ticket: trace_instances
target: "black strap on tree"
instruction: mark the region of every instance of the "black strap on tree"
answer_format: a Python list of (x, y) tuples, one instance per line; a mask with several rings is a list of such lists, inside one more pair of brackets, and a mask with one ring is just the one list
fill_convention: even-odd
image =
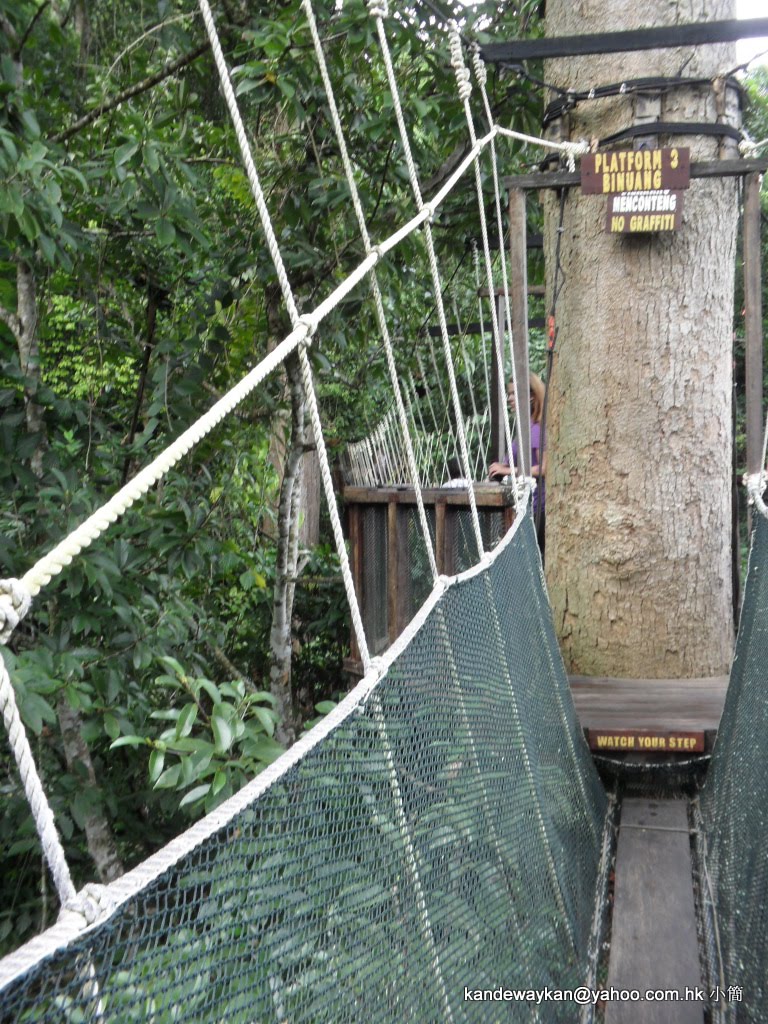
[[(656, 121), (629, 126), (611, 135), (598, 140), (598, 147), (621, 141), (650, 136), (667, 135), (698, 135), (718, 137), (728, 137), (740, 143), (744, 137), (742, 131), (730, 125), (718, 123), (682, 122), (668, 122)], [(549, 154), (539, 165), (540, 170), (546, 170), (550, 165), (560, 159), (558, 154)]]
[[(580, 91), (564, 91), (559, 98), (549, 103), (545, 110), (542, 123), (544, 128), (561, 117), (582, 102), (623, 94), (667, 92), (675, 88), (687, 88), (712, 84), (712, 78), (689, 78), (660, 76), (633, 79)], [(736, 78), (726, 77), (726, 85), (735, 89), (743, 96), (744, 88)]]
[[(555, 251), (555, 266), (551, 309), (547, 321), (547, 364), (543, 406), (541, 420), (539, 462), (540, 471), (539, 486), (543, 483), (544, 454), (546, 449), (546, 426), (550, 385), (553, 369), (553, 363), (558, 333), (556, 310), (559, 295), (565, 282), (565, 275), (560, 258), (565, 206), (568, 190), (564, 188), (559, 190), (559, 213)], [(536, 512), (536, 526), (537, 534), (540, 532), (544, 501), (539, 500)]]
[(744, 136), (740, 130), (730, 125), (718, 123), (682, 122), (667, 122), (657, 121), (630, 126), (600, 140), (600, 145), (651, 135), (702, 135), (728, 137), (740, 142)]

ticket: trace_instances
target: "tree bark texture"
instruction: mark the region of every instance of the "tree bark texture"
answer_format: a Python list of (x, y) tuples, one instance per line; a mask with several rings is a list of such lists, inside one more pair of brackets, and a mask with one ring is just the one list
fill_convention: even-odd
[(42, 409), (35, 399), (35, 393), (40, 382), (40, 370), (39, 341), (37, 332), (38, 320), (38, 311), (34, 270), (26, 260), (20, 259), (17, 262), (17, 318), (18, 330), (16, 338), (21, 370), (29, 382), (25, 386), (25, 412), (27, 428), (30, 434), (39, 435), (39, 444), (31, 458), (31, 467), (36, 476), (42, 476), (42, 460), (47, 441)]
[(289, 747), (296, 739), (296, 729), (291, 682), (293, 605), (298, 558), (299, 532), (299, 513), (301, 502), (302, 476), (302, 460), (306, 446), (305, 401), (298, 358), (293, 354), (285, 363), (291, 402), (291, 437), (284, 465), (278, 510), (275, 581), (270, 639), (271, 662), (270, 671), (270, 690), (276, 699), (275, 709), (281, 719), (276, 732), (277, 741)]
[[(571, 189), (565, 203), (560, 259), (562, 270), (556, 313), (558, 335), (549, 396), (547, 502), (547, 582), (567, 670), (592, 676), (679, 678), (726, 673), (732, 653), (731, 514), (731, 394), (734, 264), (739, 184), (733, 179), (692, 180), (684, 198), (683, 224), (679, 232), (628, 236), (605, 233), (606, 199)], [(649, 98), (659, 121), (738, 123), (739, 111), (716, 77), (736, 64), (732, 46), (719, 46), (552, 60), (545, 65), (546, 82), (577, 90), (654, 75), (708, 78), (709, 82), (640, 97), (627, 94), (581, 102), (559, 124), (562, 138), (602, 138), (647, 118)], [(734, 17), (732, 0), (659, 0), (642, 6), (625, 0), (548, 0), (547, 34), (566, 35)], [(690, 146), (692, 160), (711, 160), (733, 155), (720, 138), (660, 135), (656, 146)], [(559, 204), (556, 192), (544, 194), (548, 306), (552, 303)], [(609, 148), (632, 149), (632, 140)]]
[[(118, 853), (113, 833), (104, 809), (99, 800), (95, 800), (93, 808), (84, 821), (87, 848), (97, 870), (100, 881), (105, 884), (115, 880), (125, 872)], [(96, 793), (98, 785), (89, 749), (82, 736), (81, 729), (82, 722), (79, 713), (71, 708), (66, 696), (62, 696), (57, 703), (57, 712), (68, 771)]]

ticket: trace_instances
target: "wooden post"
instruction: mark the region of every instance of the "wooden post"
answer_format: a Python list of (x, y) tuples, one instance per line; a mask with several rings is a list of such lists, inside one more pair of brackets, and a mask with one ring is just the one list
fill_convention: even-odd
[(437, 568), (439, 573), (445, 573), (446, 558), (445, 543), (446, 504), (444, 500), (437, 499), (435, 505), (435, 556)]
[(743, 247), (745, 314), (745, 376), (746, 410), (747, 472), (753, 474), (761, 471), (763, 432), (764, 427), (762, 405), (763, 354), (760, 249), (760, 176), (754, 172), (745, 176), (743, 227)]
[[(351, 567), (355, 592), (361, 607), (361, 612), (365, 620), (363, 577), (363, 546), (361, 506), (355, 502), (347, 505), (348, 513), (350, 557)], [(350, 660), (359, 662), (361, 657), (356, 635), (352, 628), (350, 642)]]
[(513, 350), (519, 406), (517, 413), (517, 439), (522, 455), (524, 475), (530, 476), (531, 470), (528, 340), (526, 223), (525, 202), (525, 192), (521, 189), (511, 188), (509, 196), (510, 247), (510, 280)]
[[(490, 403), (491, 439), (491, 448), (488, 459), (489, 463), (497, 461), (504, 461), (506, 454), (506, 445), (504, 425), (504, 418), (506, 414), (506, 381), (500, 378), (498, 366), (499, 362), (497, 351), (497, 339), (492, 340), (493, 348), (491, 359)], [(498, 344), (501, 350), (501, 364), (504, 365), (504, 318), (499, 321), (499, 333)], [(503, 308), (500, 300), (490, 296), (489, 301), (497, 301), (497, 309)]]
[(400, 631), (400, 599), (405, 600), (405, 594), (399, 593), (399, 570), (404, 559), (400, 550), (398, 524), (398, 504), (391, 500), (388, 504), (387, 531), (387, 574), (388, 634), (390, 643), (394, 642)]

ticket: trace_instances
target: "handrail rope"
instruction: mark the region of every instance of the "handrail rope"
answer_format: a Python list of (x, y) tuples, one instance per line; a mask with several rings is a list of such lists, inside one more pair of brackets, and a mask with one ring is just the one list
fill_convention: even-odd
[(575, 171), (575, 157), (589, 154), (589, 144), (586, 140), (557, 142), (553, 140), (547, 140), (514, 131), (494, 124), (494, 128), (497, 135), (559, 151), (565, 154), (570, 172)]
[[(326, 497), (333, 495), (329, 464), (305, 345), (321, 321), (363, 280), (385, 254), (424, 224), (431, 244), (430, 218), (499, 130), (495, 127), (474, 146), (428, 204), (419, 203), (419, 213), (371, 251), (358, 266), (311, 314), (299, 316), (274, 234), (207, 0), (199, 2), (248, 174), (293, 328), (272, 352), (97, 511), (32, 566), (21, 579), (0, 580), (0, 643), (5, 643), (31, 606), (31, 599), (134, 504), (297, 348), (318, 450)], [(367, 649), (334, 497), (329, 503), (336, 540), (355, 629), (363, 655)], [(3, 719), (11, 729), (19, 717), (12, 685), (3, 664)], [(24, 765), (25, 788), (35, 786), (34, 760), (27, 741), (27, 751), (17, 751)], [(51, 809), (33, 796), (35, 806), (41, 807), (36, 824), (40, 832), (50, 834), (45, 820)], [(86, 916), (99, 901), (83, 891), (73, 899), (85, 907)], [(63, 900), (73, 906), (66, 881), (62, 883)], [(55, 878), (66, 879), (66, 872), (52, 866)], [(477, 519), (474, 495), (470, 488), (470, 501)], [(14, 754), (24, 741), (14, 741)], [(435, 263), (433, 245), (429, 263)], [(535, 140), (540, 144), (550, 145), (543, 140)]]
[[(418, 177), (413, 159), (384, 24), (384, 19), (388, 13), (387, 0), (368, 0), (368, 10), (375, 21), (389, 86), (411, 185), (416, 203), (420, 211), (429, 209), (430, 215), (424, 225), (424, 233), (437, 307), (452, 401), (456, 418), (456, 426), (463, 472), (468, 484), (467, 491), (471, 512), (472, 523), (480, 559), (485, 555), (477, 506), (471, 479), (471, 470), (461, 407), (450, 346), (439, 272), (430, 221), (435, 209), (431, 203), (424, 205)], [(477, 151), (477, 144), (471, 152)]]
[(270, 254), (277, 274), (281, 290), (293, 327), (298, 326), (299, 314), (272, 224), (239, 109), (208, 0), (197, 0), (205, 25), (224, 96), (237, 138), (246, 172), (265, 235)]
[[(503, 356), (503, 343), (497, 305), (495, 299), (495, 290), (482, 188), (482, 180), (478, 161), (475, 165), (475, 182), (486, 271), (486, 277), (490, 303), (491, 322), (498, 369), (500, 387), (504, 387), (505, 379)], [(469, 101), (471, 90), (470, 72), (464, 63), (460, 36), (455, 22), (450, 35), (451, 61), (456, 77), (459, 96), (463, 106), (471, 143), (476, 144), (476, 133)], [(507, 450), (511, 460), (512, 454), (512, 442), (507, 403), (504, 402), (503, 426)], [(515, 383), (515, 391), (517, 399), (517, 387)]]
[(746, 158), (752, 158), (756, 156), (760, 149), (768, 145), (768, 137), (757, 142), (753, 141), (746, 132), (742, 130), (743, 137), (738, 147), (740, 155)]
[[(515, 358), (515, 341), (513, 330), (506, 252), (504, 245), (503, 222), (496, 150), (494, 139), (490, 147), (492, 167), (497, 224), (501, 262), (502, 285), (505, 305), (506, 331), (508, 337), (513, 388), (517, 410), (521, 409)], [(473, 54), (473, 64), (486, 116), (489, 122), (493, 124), (493, 116), (486, 87), (487, 79), (487, 70), (479, 49), (475, 48)], [(520, 473), (524, 474), (525, 463), (523, 457), (522, 422), (520, 415), (516, 415), (515, 422), (518, 445), (518, 466)], [(517, 343), (527, 345), (528, 338), (518, 339)], [(513, 491), (517, 509), (517, 487)], [(508, 451), (511, 466), (512, 460), (512, 447)]]
[[(384, 345), (388, 369), (393, 388), (397, 412), (404, 443), (409, 476), (416, 495), (418, 515), (429, 562), (434, 581), (439, 576), (433, 544), (431, 538), (407, 416), (403, 401), (390, 333), (388, 327), (378, 278), (375, 269), (371, 271), (370, 280), (379, 328)], [(372, 251), (372, 246), (335, 98), (312, 6), (311, 0), (303, 0), (302, 4), (307, 18), (328, 103), (330, 114), (362, 239), (367, 254)]]
[(29, 741), (19, 713), (14, 691), (4, 659), (0, 656), (0, 706), (8, 738), (19, 772), (27, 801), (31, 810), (37, 831), (40, 838), (44, 855), (50, 869), (61, 907), (65, 906), (75, 899), (76, 893), (63, 847), (56, 826), (52, 810), (48, 802), (34, 759)]
[[(314, 384), (306, 349), (318, 325), (314, 317), (305, 318), (308, 328), (298, 352), (306, 400), (313, 428), (318, 460), (343, 580), (354, 629), (365, 672), (370, 666), (370, 656), (360, 607), (357, 599), (335, 494)], [(263, 193), (226, 63), (208, 0), (198, 0), (213, 54), (223, 92), (239, 144), (243, 161), (287, 309), (294, 329), (303, 321), (299, 314)]]

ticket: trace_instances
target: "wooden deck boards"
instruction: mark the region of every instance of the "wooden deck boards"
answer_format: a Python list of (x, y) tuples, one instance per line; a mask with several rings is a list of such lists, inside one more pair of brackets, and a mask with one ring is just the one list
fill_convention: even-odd
[(612, 679), (595, 677), (571, 676), (569, 679), (576, 709), (584, 729), (634, 729), (695, 731), (714, 732), (719, 726), (728, 680), (726, 676), (701, 679), (666, 680), (652, 679)]
[(692, 881), (692, 870), (686, 804), (682, 801), (625, 799), (622, 806), (616, 862), (611, 946), (607, 987), (619, 990), (670, 990), (679, 996), (658, 1001), (609, 1001), (606, 1007), (605, 1024), (703, 1024), (703, 1001), (691, 997), (702, 988)]

